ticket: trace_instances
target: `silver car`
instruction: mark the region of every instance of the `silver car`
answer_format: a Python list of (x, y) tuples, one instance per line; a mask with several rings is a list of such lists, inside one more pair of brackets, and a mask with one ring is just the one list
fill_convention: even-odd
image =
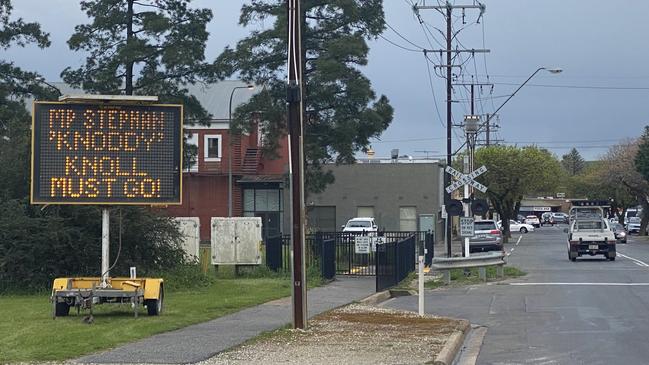
[(503, 251), (502, 238), (502, 232), (498, 228), (495, 221), (491, 220), (483, 220), (474, 222), (475, 231), (474, 236), (469, 239), (470, 252), (499, 251)]

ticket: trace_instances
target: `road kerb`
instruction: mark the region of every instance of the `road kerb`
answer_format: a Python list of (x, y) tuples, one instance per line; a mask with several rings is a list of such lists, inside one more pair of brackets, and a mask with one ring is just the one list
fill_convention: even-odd
[(462, 329), (457, 331), (450, 335), (444, 346), (440, 352), (435, 358), (433, 364), (436, 365), (451, 365), (460, 351), (461, 349), (467, 334), (470, 329), (470, 324), (467, 320), (463, 320)]
[(368, 305), (375, 305), (387, 300), (391, 298), (392, 297), (390, 291), (391, 290), (383, 290), (385, 291), (378, 292), (371, 295), (359, 301), (360, 303)]

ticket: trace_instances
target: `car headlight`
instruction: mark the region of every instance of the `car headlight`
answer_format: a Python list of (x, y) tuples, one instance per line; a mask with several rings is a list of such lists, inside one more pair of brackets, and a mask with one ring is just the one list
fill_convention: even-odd
[(619, 235), (621, 237), (623, 237), (627, 234), (624, 232), (620, 232)]

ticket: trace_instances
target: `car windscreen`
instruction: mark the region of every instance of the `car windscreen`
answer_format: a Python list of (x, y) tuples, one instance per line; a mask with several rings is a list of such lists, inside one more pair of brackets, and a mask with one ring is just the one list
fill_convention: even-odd
[(586, 221), (582, 222), (577, 222), (577, 229), (582, 230), (598, 229), (602, 229), (603, 225), (604, 224), (600, 221)]
[(371, 225), (369, 221), (351, 221), (347, 223), (347, 227), (354, 228), (358, 227), (362, 228), (371, 227)]
[(490, 221), (486, 221), (482, 222), (476, 222), (474, 223), (474, 227), (476, 231), (489, 230), (495, 230), (497, 229), (495, 223)]

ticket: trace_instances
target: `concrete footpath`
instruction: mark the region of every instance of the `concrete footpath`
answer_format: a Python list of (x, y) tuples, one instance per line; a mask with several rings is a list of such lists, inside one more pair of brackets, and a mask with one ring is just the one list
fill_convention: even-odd
[[(240, 344), (264, 332), (279, 328), (291, 322), (291, 299), (288, 297), (245, 309), (236, 313), (174, 331), (160, 334), (104, 352), (82, 357), (73, 362), (78, 363), (97, 363), (180, 364), (195, 363), (211, 357), (229, 348)], [(337, 280), (327, 285), (309, 290), (307, 300), (309, 317), (363, 298), (375, 293), (375, 277), (346, 277), (338, 276)]]

